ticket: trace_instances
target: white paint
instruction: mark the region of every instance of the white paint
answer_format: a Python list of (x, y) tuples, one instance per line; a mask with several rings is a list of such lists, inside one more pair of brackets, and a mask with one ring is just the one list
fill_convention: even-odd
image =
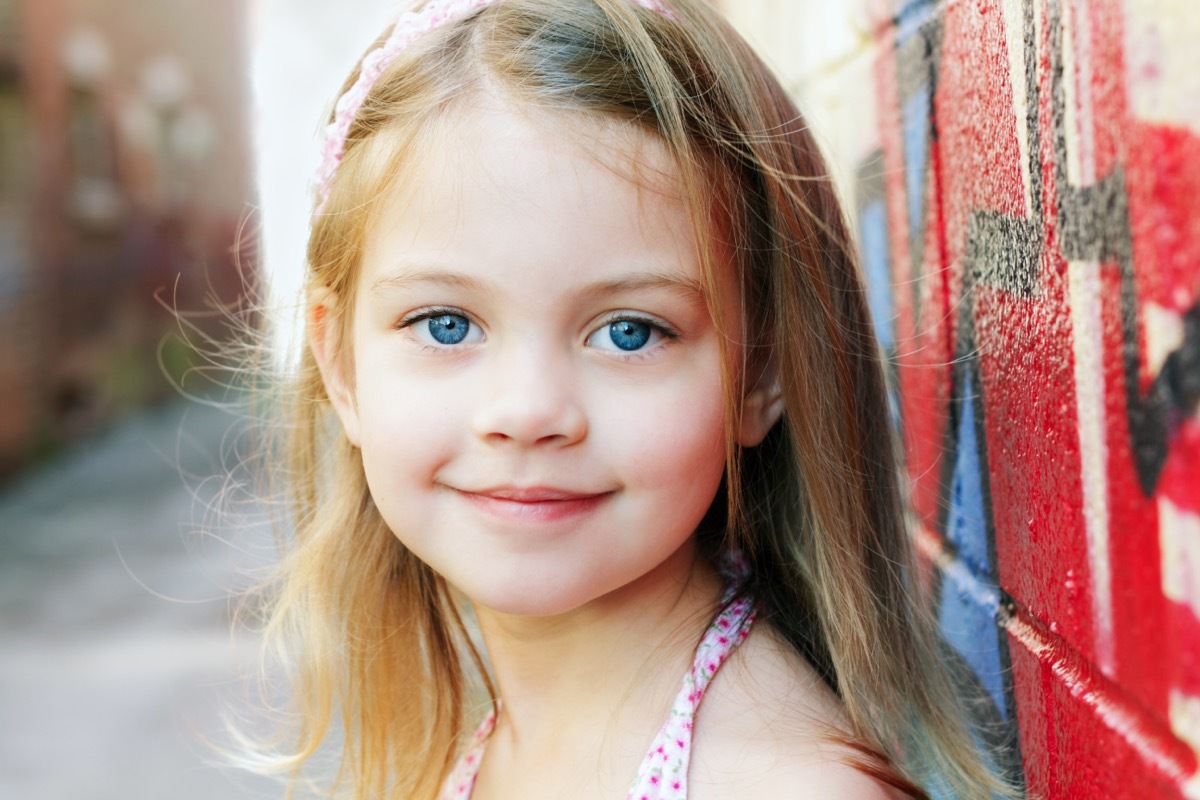
[[(1200, 516), (1178, 508), (1168, 499), (1159, 494), (1157, 500), (1163, 592), (1167, 598), (1190, 609), (1193, 614), (1200, 616)], [(1200, 757), (1200, 697), (1187, 695), (1172, 689), (1169, 712), (1172, 731)], [(1182, 785), (1184, 796), (1192, 800), (1200, 800), (1200, 769)]]
[(1097, 664), (1108, 677), (1115, 675), (1115, 656), (1113, 631), (1112, 568), (1110, 556), (1107, 473), (1108, 454), (1105, 433), (1105, 386), (1100, 265), (1095, 262), (1070, 262), (1068, 266), (1077, 420), (1080, 454), (1080, 472), (1092, 589), (1092, 607)]
[[(1189, 745), (1194, 752), (1200, 755), (1200, 697), (1186, 695), (1176, 690), (1172, 690), (1170, 697), (1169, 717), (1172, 730), (1177, 737)], [(1200, 800), (1200, 770), (1183, 784), (1184, 796), (1190, 800)]]
[(1175, 311), (1152, 302), (1144, 302), (1140, 309), (1146, 345), (1148, 374), (1157, 375), (1161, 373), (1167, 357), (1182, 346), (1185, 333), (1183, 317)]
[(1200, 49), (1195, 45), (1200, 39), (1200, 13), (1194, 0), (1124, 0), (1124, 43), (1126, 67), (1126, 93), (1134, 116), (1144, 121), (1179, 125), (1200, 132), (1200, 92), (1196, 91), (1195, 75), (1200, 74)]
[(312, 183), (319, 161), (319, 130), (337, 92), (359, 56), (400, 10), (396, 3), (371, 0), (256, 0), (253, 8), (251, 69), (254, 103), (253, 122), (257, 169), (257, 184), (261, 207), (259, 216), (263, 271), (267, 288), (266, 301), (274, 332), (274, 343), (281, 368), (294, 363), (298, 349), (299, 300), (305, 273), (305, 251), (312, 197)]
[(1095, 125), (1091, 78), (1094, 68), (1091, 60), (1089, 21), (1086, 16), (1086, 7), (1077, 0), (1066, 5), (1063, 15), (1063, 44), (1066, 126), (1066, 144), (1068, 155), (1068, 180), (1075, 186), (1089, 186), (1095, 183), (1096, 173)]
[[(1081, 474), (1089, 566), (1092, 582), (1092, 608), (1096, 663), (1109, 678), (1115, 676), (1115, 656), (1111, 559), (1109, 533), (1104, 356), (1100, 264), (1096, 262), (1073, 262), (1068, 265)], [(1088, 78), (1092, 73), (1086, 13), (1077, 1), (1068, 3), (1063, 14), (1063, 52), (1067, 182), (1075, 186), (1093, 185), (1096, 177), (1093, 99)]]
[(1200, 618), (1200, 516), (1178, 508), (1168, 499), (1160, 494), (1157, 498), (1162, 578), (1164, 595), (1175, 602), (1187, 607)]
[(1033, 186), (1030, 170), (1030, 140), (1026, 117), (1030, 102), (1027, 91), (1028, 69), (1036, 69), (1036, 65), (1027, 65), (1025, 59), (1025, 38), (1024, 19), (1026, 0), (1006, 0), (1003, 6), (1005, 22), (1005, 34), (1010, 66), (1010, 82), (1012, 90), (1012, 102), (1020, 155), (1020, 168), (1024, 188), (1025, 214), (1032, 217), (1034, 207)]

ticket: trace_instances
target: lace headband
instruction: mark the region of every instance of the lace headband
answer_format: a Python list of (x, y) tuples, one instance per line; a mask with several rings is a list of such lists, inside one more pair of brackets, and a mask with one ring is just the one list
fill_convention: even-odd
[[(453, 19), (462, 17), (475, 10), (494, 4), (499, 0), (430, 0), (419, 12), (405, 12), (395, 24), (386, 40), (363, 58), (357, 80), (336, 102), (333, 120), (325, 127), (321, 166), (317, 175), (318, 213), (322, 208), (331, 190), (334, 178), (343, 156), (348, 132), (367, 96), (387, 67), (418, 38)], [(675, 15), (658, 0), (630, 0), (630, 2), (673, 20)]]

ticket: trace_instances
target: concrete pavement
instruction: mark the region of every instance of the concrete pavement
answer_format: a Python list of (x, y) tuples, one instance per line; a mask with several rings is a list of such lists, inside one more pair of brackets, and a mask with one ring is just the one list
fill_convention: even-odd
[(238, 428), (236, 417), (195, 403), (181, 403), (129, 418), (117, 428), (0, 488), (0, 800), (198, 800), (281, 797), (279, 785), (223, 767), (203, 740), (223, 741), (219, 710), (225, 705), (245, 709), (237, 664), (251, 664), (254, 642), (230, 636), (229, 591), (247, 583), (240, 571), (270, 557), (270, 537), (258, 514), (223, 524), (217, 531), (232, 542), (195, 532), (205, 524), (216, 483), (201, 478), (226, 472), (221, 441)]

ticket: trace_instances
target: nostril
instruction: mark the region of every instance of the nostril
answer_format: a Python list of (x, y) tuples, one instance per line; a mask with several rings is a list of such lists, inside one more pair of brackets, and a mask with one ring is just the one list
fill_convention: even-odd
[(476, 434), (495, 442), (509, 441), (530, 445), (559, 442), (564, 444), (576, 441), (586, 434), (586, 418), (580, 405), (567, 391), (539, 392), (527, 390), (509, 390), (481, 398), (481, 405), (475, 420)]

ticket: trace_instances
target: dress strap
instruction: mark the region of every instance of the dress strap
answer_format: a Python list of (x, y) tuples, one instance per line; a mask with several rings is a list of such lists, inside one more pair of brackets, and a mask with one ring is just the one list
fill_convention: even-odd
[(697, 650), (691, 670), (685, 675), (683, 685), (676, 697), (669, 716), (654, 741), (625, 800), (685, 800), (687, 791), (694, 719), (707, 687), (718, 670), (732, 652), (748, 635), (755, 616), (754, 604), (749, 596), (743, 595), (727, 602), (706, 632)]
[[(736, 647), (747, 637), (755, 617), (754, 603), (748, 595), (736, 596), (732, 587), (723, 598), (722, 609), (706, 631), (697, 648), (691, 669), (686, 673), (667, 720), (659, 731), (639, 769), (637, 776), (627, 795), (627, 800), (685, 800), (687, 793), (687, 779), (690, 760), (694, 719), (705, 692), (717, 671)], [(438, 800), (469, 800), (487, 741), (495, 726), (496, 714), (494, 707), (482, 721), (471, 742), (444, 783)]]
[(439, 795), (439, 800), (466, 800), (470, 797), (487, 741), (495, 726), (496, 712), (494, 706), (485, 717), (476, 731), (467, 749), (460, 757), (453, 770), (447, 778)]

